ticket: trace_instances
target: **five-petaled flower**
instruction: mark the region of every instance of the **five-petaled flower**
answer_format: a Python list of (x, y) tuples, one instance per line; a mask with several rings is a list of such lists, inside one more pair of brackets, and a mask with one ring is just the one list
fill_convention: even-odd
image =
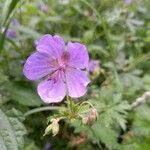
[(30, 80), (37, 80), (42, 78), (46, 76), (44, 80), (39, 83), (37, 90), (42, 100), (46, 103), (52, 103), (61, 102), (67, 93), (70, 97), (74, 98), (77, 98), (84, 95), (87, 91), (86, 87), (89, 83), (90, 82), (87, 76), (83, 70), (88, 68), (89, 58), (88, 53), (86, 47), (82, 44), (75, 42), (69, 42), (65, 47), (65, 43), (63, 39), (63, 38), (57, 35), (53, 36), (52, 36), (48, 34), (40, 38), (36, 43), (36, 49), (37, 51), (30, 56), (27, 60), (24, 66), (24, 70), (23, 71), (25, 76)]

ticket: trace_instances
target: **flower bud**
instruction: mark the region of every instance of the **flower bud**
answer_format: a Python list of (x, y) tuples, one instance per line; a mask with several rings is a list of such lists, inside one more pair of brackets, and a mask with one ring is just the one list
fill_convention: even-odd
[(52, 123), (45, 129), (45, 132), (43, 136), (44, 136), (50, 133), (51, 131), (53, 135), (53, 136), (57, 135), (59, 131), (59, 126), (58, 121), (60, 120), (56, 119), (52, 119)]
[(59, 125), (57, 120), (52, 123), (53, 125), (52, 132), (53, 136), (57, 135), (59, 131)]
[(82, 118), (82, 123), (86, 125), (92, 125), (96, 120), (98, 116), (97, 110), (95, 108), (91, 108), (93, 109), (91, 110), (89, 115), (87, 116)]
[(88, 124), (88, 122), (89, 118), (87, 117), (83, 117), (82, 119), (82, 123), (86, 125)]
[(94, 108), (93, 108), (90, 113), (90, 117), (91, 117), (96, 120), (98, 116), (97, 110)]
[(45, 130), (45, 132), (43, 136), (44, 136), (50, 133), (52, 129), (52, 124), (51, 124), (48, 126), (47, 127)]

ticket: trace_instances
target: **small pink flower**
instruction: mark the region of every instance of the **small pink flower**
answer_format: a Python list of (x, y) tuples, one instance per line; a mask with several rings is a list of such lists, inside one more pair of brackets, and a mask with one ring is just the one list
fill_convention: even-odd
[(88, 53), (86, 47), (82, 44), (75, 42), (68, 42), (68, 43), (65, 48), (65, 44), (64, 39), (57, 35), (53, 36), (52, 36), (48, 34), (39, 39), (36, 43), (36, 47), (37, 51), (30, 56), (25, 63), (23, 72), (26, 77), (31, 80), (37, 80), (42, 78), (46, 76), (46, 79), (39, 83), (37, 91), (43, 101), (47, 103), (60, 102), (62, 101), (66, 94), (67, 90), (70, 97), (77, 98), (84, 95), (87, 91), (86, 87), (89, 83), (90, 82), (87, 76), (84, 71), (81, 70), (87, 68), (88, 68), (89, 58)]

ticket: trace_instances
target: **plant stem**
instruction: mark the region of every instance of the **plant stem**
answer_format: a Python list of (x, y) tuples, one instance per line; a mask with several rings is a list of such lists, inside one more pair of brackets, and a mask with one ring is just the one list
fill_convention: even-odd
[(141, 97), (136, 98), (136, 99), (131, 105), (132, 108), (136, 108), (136, 107), (141, 105), (148, 101), (149, 99), (150, 101), (150, 91), (145, 92)]
[(87, 104), (93, 108), (95, 108), (90, 102), (86, 101), (85, 100), (82, 104), (81, 102), (80, 108), (83, 104)]
[(66, 95), (67, 105), (68, 108), (71, 112), (70, 102), (68, 92)]
[(69, 98), (69, 93), (68, 88), (67, 77), (65, 75), (66, 88), (66, 94), (67, 106), (70, 112), (71, 112), (72, 108), (71, 100)]
[(56, 110), (60, 109), (62, 107), (52, 106), (45, 106), (47, 107), (42, 107), (33, 109), (28, 111), (24, 114), (24, 117), (26, 117), (35, 113), (42, 112), (43, 111)]
[(131, 64), (128, 64), (130, 65), (126, 67), (122, 70), (125, 71), (129, 71), (138, 65), (146, 61), (150, 60), (150, 53), (143, 55), (134, 60)]

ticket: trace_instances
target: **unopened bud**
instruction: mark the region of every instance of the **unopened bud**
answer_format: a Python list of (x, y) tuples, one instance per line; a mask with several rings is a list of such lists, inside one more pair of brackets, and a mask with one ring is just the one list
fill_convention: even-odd
[(82, 119), (82, 123), (86, 125), (88, 124), (88, 122), (89, 118), (87, 117), (83, 117)]
[(98, 116), (97, 110), (94, 108), (89, 112), (91, 113), (87, 116), (82, 118), (82, 123), (86, 125), (92, 125), (96, 120)]
[(53, 136), (57, 135), (59, 131), (59, 127), (58, 120), (56, 120), (53, 122), (53, 126), (52, 130)]
[(53, 119), (51, 124), (45, 129), (45, 132), (43, 136), (44, 136), (50, 133), (51, 131), (53, 135), (53, 136), (57, 135), (59, 131), (59, 126), (58, 121), (60, 120), (56, 119)]
[(94, 119), (95, 121), (97, 119), (98, 115), (97, 110), (94, 108), (93, 108), (90, 113), (90, 117)]

